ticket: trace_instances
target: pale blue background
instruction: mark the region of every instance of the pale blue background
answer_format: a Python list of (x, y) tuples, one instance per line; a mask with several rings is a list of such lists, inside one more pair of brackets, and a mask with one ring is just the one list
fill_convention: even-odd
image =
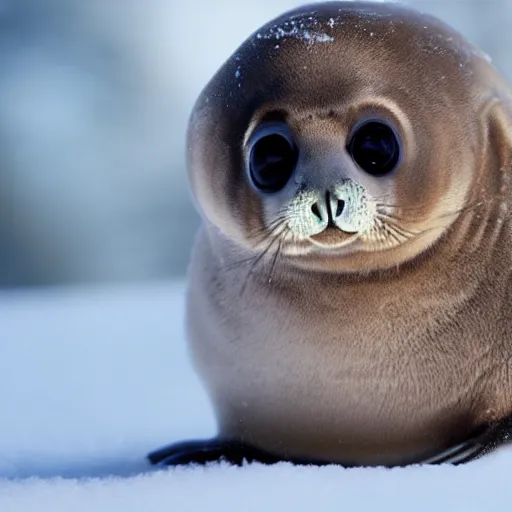
[[(147, 280), (183, 276), (198, 219), (189, 198), (184, 165), (184, 135), (187, 118), (195, 98), (211, 75), (251, 31), (282, 11), (303, 3), (296, 0), (194, 0), (0, 0), (0, 287), (62, 283)], [(491, 55), (496, 65), (512, 79), (512, 64), (507, 54), (512, 46), (512, 2), (508, 0), (411, 0), (413, 4), (448, 21)]]

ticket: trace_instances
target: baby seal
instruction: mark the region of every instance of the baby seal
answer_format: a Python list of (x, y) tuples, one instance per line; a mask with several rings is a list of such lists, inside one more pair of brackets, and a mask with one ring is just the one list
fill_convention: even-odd
[(190, 267), (187, 321), (191, 356), (213, 402), (219, 429), (218, 439), (174, 445), (150, 454), (152, 463), (177, 464), (218, 460), (296, 461), (301, 463), (392, 466), (423, 462), (465, 462), (507, 438), (511, 411), (512, 302), (511, 153), (512, 94), (508, 86), (483, 54), (440, 20), (392, 3), (329, 2), (301, 7), (270, 22), (246, 40), (206, 86), (193, 109), (188, 134), (188, 168), (193, 193), (203, 220)]

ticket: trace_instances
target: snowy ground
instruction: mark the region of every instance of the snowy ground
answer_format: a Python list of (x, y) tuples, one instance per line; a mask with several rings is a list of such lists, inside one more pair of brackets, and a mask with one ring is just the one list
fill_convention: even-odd
[(438, 510), (511, 510), (512, 451), (507, 449), (463, 467), (419, 467), (391, 470), (380, 469), (300, 468), (285, 464), (269, 467), (255, 465), (242, 468), (220, 467), (155, 471), (144, 462), (147, 451), (174, 440), (213, 435), (215, 428), (210, 408), (203, 391), (187, 360), (182, 326), (183, 308), (183, 284), (179, 283), (116, 288), (4, 293), (0, 295), (0, 511), (104, 512), (209, 510), (213, 511), (314, 510), (324, 511), (357, 510), (429, 511)]

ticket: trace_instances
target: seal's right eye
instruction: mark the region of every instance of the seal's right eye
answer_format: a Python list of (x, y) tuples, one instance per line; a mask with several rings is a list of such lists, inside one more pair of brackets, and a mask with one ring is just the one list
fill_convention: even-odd
[(249, 156), (249, 173), (252, 183), (258, 190), (269, 193), (278, 191), (284, 188), (290, 179), (297, 165), (299, 151), (290, 129), (284, 122), (268, 122), (259, 126), (251, 137)]

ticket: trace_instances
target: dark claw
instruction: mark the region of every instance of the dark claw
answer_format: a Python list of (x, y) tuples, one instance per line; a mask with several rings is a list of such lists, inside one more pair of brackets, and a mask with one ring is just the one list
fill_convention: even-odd
[(201, 441), (186, 441), (167, 446), (153, 452), (147, 456), (152, 465), (173, 466), (192, 464), (198, 464), (203, 465), (208, 463), (224, 461), (236, 465), (240, 466), (245, 462), (258, 462), (266, 464), (273, 464), (282, 460), (275, 456), (266, 452), (245, 444), (235, 441), (216, 439)]

